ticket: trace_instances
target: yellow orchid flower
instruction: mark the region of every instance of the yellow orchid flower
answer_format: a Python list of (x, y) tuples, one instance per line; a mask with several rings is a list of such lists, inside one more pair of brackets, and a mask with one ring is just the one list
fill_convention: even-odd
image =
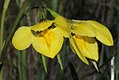
[[(69, 38), (70, 43), (72, 47), (71, 47), (73, 51), (77, 54), (84, 63), (88, 64), (88, 60), (87, 62), (86, 58), (92, 59), (96, 61), (98, 61), (99, 57), (98, 56), (98, 45), (95, 39), (95, 37), (104, 44), (108, 45), (109, 46), (113, 45), (113, 41), (112, 36), (108, 29), (103, 25), (95, 21), (90, 21), (92, 20), (85, 21), (73, 20), (71, 23), (71, 33), (73, 33), (72, 37), (73, 36), (74, 37)], [(76, 45), (72, 45), (73, 42)], [(73, 47), (77, 46), (77, 48), (75, 48)], [(78, 50), (77, 52), (75, 51)]]
[[(65, 37), (69, 38), (70, 45), (73, 52), (77, 54), (82, 61), (87, 64), (88, 64), (88, 62), (86, 58), (86, 57), (90, 59), (92, 59), (96, 61), (98, 61), (98, 46), (96, 40), (93, 38), (97, 35), (95, 30), (91, 25), (90, 27), (87, 23), (81, 22), (79, 24), (79, 21), (72, 21), (65, 18), (61, 16), (58, 16), (54, 21), (55, 25), (57, 25), (57, 27), (61, 28), (64, 34), (65, 34), (64, 38)], [(73, 36), (72, 34), (73, 32)]]
[(12, 43), (16, 49), (21, 50), (23, 50), (27, 48), (32, 44), (33, 48), (38, 52), (50, 58), (54, 58), (58, 53), (62, 47), (63, 41), (64, 40), (63, 37), (62, 30), (58, 27), (56, 27), (52, 25), (54, 21), (46, 21), (39, 23), (35, 25), (29, 27), (25, 26), (20, 27), (15, 33), (12, 40)]
[[(58, 16), (54, 21), (55, 25), (56, 25), (64, 31), (62, 32), (66, 35), (64, 37), (70, 38), (69, 39), (69, 40), (71, 47), (72, 51), (77, 54), (82, 61), (87, 64), (88, 64), (88, 62), (86, 58), (92, 59), (96, 61), (98, 61), (99, 58), (98, 53), (98, 45), (95, 39), (95, 37), (104, 44), (108, 45), (109, 46), (113, 45), (113, 41), (112, 36), (108, 29), (103, 25), (95, 21), (90, 20), (86, 21), (72, 20), (72, 21), (65, 18), (61, 16)], [(73, 32), (73, 36), (72, 34)]]
[(66, 35), (64, 37), (70, 38), (69, 39), (70, 45), (73, 52), (77, 54), (78, 56), (84, 63), (89, 64), (86, 58), (92, 59), (96, 61), (98, 61), (98, 45), (95, 39), (95, 37), (101, 42), (106, 45), (108, 46), (112, 46), (114, 44), (112, 36), (109, 30), (103, 25), (102, 24), (92, 20), (86, 20), (88, 21), (81, 20), (83, 21), (79, 20), (69, 20), (59, 15), (59, 14), (48, 8), (48, 10), (55, 18), (56, 16), (55, 22), (56, 20), (55, 24), (56, 24), (64, 31), (62, 32)]

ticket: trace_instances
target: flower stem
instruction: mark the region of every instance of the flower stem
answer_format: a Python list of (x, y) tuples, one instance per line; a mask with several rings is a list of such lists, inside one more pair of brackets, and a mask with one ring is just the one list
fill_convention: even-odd
[[(8, 8), (8, 6), (10, 2), (10, 0), (5, 0), (3, 8), (2, 16), (1, 20), (0, 31), (0, 50), (2, 50), (4, 37), (3, 38), (4, 34), (4, 28), (5, 18), (6, 12)], [(1, 55), (1, 54), (0, 53), (0, 55)]]

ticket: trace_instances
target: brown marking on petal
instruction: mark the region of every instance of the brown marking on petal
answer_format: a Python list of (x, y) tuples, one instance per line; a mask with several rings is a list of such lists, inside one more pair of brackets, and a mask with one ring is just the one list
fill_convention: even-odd
[(32, 34), (35, 36), (37, 36), (40, 32), (41, 31), (37, 31), (31, 30)]
[(52, 23), (51, 26), (48, 27), (48, 29), (54, 29), (56, 27), (54, 23)]

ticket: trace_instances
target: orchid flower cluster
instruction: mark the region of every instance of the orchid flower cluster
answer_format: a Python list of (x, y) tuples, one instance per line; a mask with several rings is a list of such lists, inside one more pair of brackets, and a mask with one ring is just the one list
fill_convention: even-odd
[(100, 41), (102, 43), (108, 46), (112, 46), (114, 42), (112, 36), (110, 32), (105, 26), (98, 22), (93, 20), (70, 20), (61, 16), (56, 16), (54, 20), (45, 20), (32, 26), (22, 26), (16, 30), (16, 31), (12, 39), (12, 43), (15, 48), (19, 50), (24, 50), (31, 46), (32, 44), (32, 46), (37, 52), (42, 54), (43, 55), (53, 59), (59, 52), (62, 48), (64, 40), (64, 38), (68, 38), (71, 49), (74, 53), (78, 55), (78, 56), (84, 63), (89, 64), (87, 58), (96, 61), (98, 61), (99, 57), (98, 52), (98, 45), (96, 39)]

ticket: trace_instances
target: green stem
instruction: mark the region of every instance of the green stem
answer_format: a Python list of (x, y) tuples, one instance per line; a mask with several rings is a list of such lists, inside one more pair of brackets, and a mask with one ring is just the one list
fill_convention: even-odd
[(10, 2), (10, 0), (5, 0), (3, 8), (2, 16), (1, 20), (0, 31), (0, 50), (3, 50), (1, 48), (3, 47), (3, 43), (4, 37), (3, 38), (4, 34), (4, 28), (5, 18), (6, 12), (8, 8), (8, 6)]
[(19, 80), (26, 80), (26, 52), (25, 51), (22, 51), (18, 52), (18, 66), (19, 76)]
[(55, 17), (61, 16), (61, 15), (49, 8), (46, 8), (51, 14), (54, 18)]
[[(5, 0), (3, 8), (2, 16), (1, 20), (0, 31), (0, 53), (3, 47), (3, 43), (4, 37), (3, 38), (4, 34), (4, 28), (5, 18), (6, 12), (8, 8), (8, 6), (10, 2), (10, 0)], [(3, 80), (2, 74), (3, 72), (2, 73), (3, 70), (1, 68), (0, 75), (0, 80)], [(1, 56), (1, 52), (0, 54)]]
[(60, 66), (61, 70), (63, 70), (63, 65), (62, 61), (61, 56), (59, 53), (57, 56), (58, 62)]
[(0, 48), (2, 48), (3, 38), (4, 28), (4, 24), (5, 12), (7, 11), (3, 10), (1, 23), (1, 28), (0, 39), (1, 37), (0, 44)]
[(47, 64), (45, 56), (42, 55), (42, 59), (44, 68), (46, 73), (47, 73)]

